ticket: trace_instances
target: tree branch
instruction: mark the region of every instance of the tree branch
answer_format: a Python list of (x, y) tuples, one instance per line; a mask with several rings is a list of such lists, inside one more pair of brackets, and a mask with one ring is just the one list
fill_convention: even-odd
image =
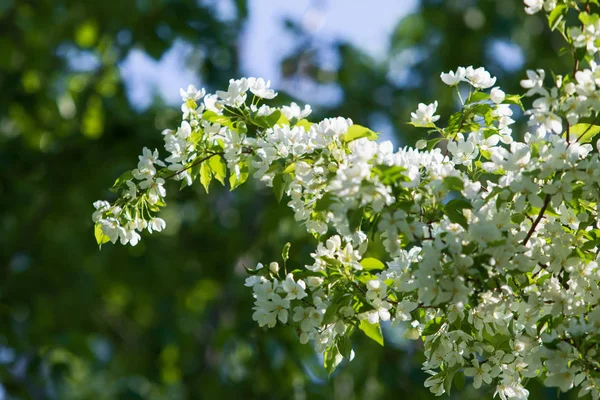
[(525, 246), (533, 234), (537, 226), (543, 217), (546, 210), (550, 202), (551, 197), (548, 193), (544, 199), (544, 203), (536, 219), (533, 223), (523, 242), (524, 247)]

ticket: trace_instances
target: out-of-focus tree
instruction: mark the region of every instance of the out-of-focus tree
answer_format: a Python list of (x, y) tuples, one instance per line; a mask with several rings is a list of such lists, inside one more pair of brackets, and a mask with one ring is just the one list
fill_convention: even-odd
[[(288, 85), (293, 86), (296, 81), (310, 82), (318, 86), (335, 85), (343, 92), (342, 101), (321, 107), (322, 115), (348, 115), (359, 123), (391, 128), (401, 144), (413, 144), (420, 138), (417, 130), (406, 123), (418, 103), (438, 99), (441, 113), (458, 108), (452, 94), (440, 79), (440, 73), (455, 70), (457, 66), (483, 66), (498, 78), (498, 83), (509, 92), (518, 92), (520, 80), (525, 76), (525, 69), (544, 68), (563, 71), (573, 61), (568, 57), (560, 58), (556, 56), (563, 42), (560, 35), (552, 34), (545, 20), (539, 16), (528, 16), (523, 10), (523, 2), (519, 0), (496, 1), (492, 0), (421, 0), (414, 12), (401, 19), (389, 39), (388, 50), (382, 59), (374, 59), (363, 51), (344, 41), (328, 42), (296, 21), (290, 19), (287, 24), (298, 39), (296, 48), (283, 60), (281, 68)], [(376, 21), (365, 21), (365, 30)]]
[[(211, 89), (224, 87), (229, 78), (241, 75), (237, 44), (249, 8), (244, 0), (232, 1), (232, 11), (223, 17), (216, 9), (219, 2), (150, 0), (91, 1), (49, 0), (0, 0), (0, 234), (0, 399), (81, 399), (274, 398), (395, 398), (403, 394), (424, 400), (432, 395), (422, 386), (421, 353), (391, 328), (385, 330), (387, 342), (398, 344), (394, 350), (378, 348), (366, 339), (355, 344), (369, 348), (329, 379), (316, 355), (285, 330), (266, 336), (251, 319), (250, 292), (243, 288), (243, 265), (274, 259), (285, 242), (301, 243), (289, 253), (302, 265), (310, 241), (295, 224), (284, 205), (275, 204), (270, 193), (242, 189), (233, 194), (217, 187), (211, 188), (211, 195), (187, 192), (173, 198), (167, 219), (169, 230), (160, 239), (148, 238), (135, 248), (105, 247), (99, 253), (92, 237), (91, 204), (96, 198), (112, 196), (103, 190), (122, 170), (131, 169), (142, 145), (161, 146), (160, 130), (174, 124), (180, 112), (155, 98), (150, 109), (142, 110), (128, 98), (119, 65), (136, 48), (157, 60), (179, 40), (194, 47), (192, 62), (203, 82)], [(339, 85), (344, 99), (334, 106), (323, 105), (318, 112), (343, 115), (365, 124), (386, 120), (403, 144), (415, 141), (405, 121), (420, 100), (446, 98), (441, 107), (453, 107), (449, 97), (440, 94), (439, 73), (465, 64), (486, 65), (511, 92), (527, 67), (552, 66), (562, 60), (545, 58), (554, 42), (540, 20), (523, 17), (521, 1), (424, 1), (416, 12), (398, 23), (386, 60), (374, 61), (348, 43), (334, 43), (332, 48), (339, 56), (339, 69), (332, 71), (322, 68), (318, 60), (322, 44), (294, 25), (303, 45), (281, 65), (286, 79), (311, 79), (318, 83)], [(521, 47), (522, 64), (507, 67), (498, 56), (494, 46)], [(460, 398), (480, 398), (473, 392), (463, 392)]]

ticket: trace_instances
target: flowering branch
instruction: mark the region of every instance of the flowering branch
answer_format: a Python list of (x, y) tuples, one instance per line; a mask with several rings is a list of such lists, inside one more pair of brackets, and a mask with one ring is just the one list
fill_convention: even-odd
[[(417, 148), (394, 149), (392, 142), (377, 142), (378, 134), (341, 117), (310, 121), (311, 108), (294, 104), (274, 108), (265, 103), (277, 95), (263, 78), (231, 79), (228, 89), (209, 94), (192, 86), (182, 91), (182, 121), (178, 129), (163, 131), (167, 159), (159, 160), (158, 151), (143, 150), (137, 168), (122, 175), (114, 184), (115, 202), (96, 201), (93, 217), (97, 242), (137, 245), (142, 231), (161, 231), (167, 223), (157, 216), (166, 203), (165, 180), (179, 180), (184, 187), (200, 181), (208, 193), (211, 182), (228, 183), (232, 190), (252, 176), (272, 188), (278, 200), (285, 198), (296, 219), (316, 240), (310, 266), (289, 258), (289, 243), (282, 250), (283, 268), (275, 261), (249, 269), (245, 285), (252, 290), (254, 301), (252, 318), (263, 328), (294, 327), (301, 343), (313, 342), (316, 351), (323, 354), (324, 367), (332, 374), (344, 359), (353, 359), (352, 336), (359, 331), (383, 346), (382, 324), (403, 330), (405, 338), (424, 341), (426, 386), (437, 395), (449, 392), (456, 377), (470, 377), (474, 388), (493, 384), (500, 399), (526, 399), (529, 393), (524, 384), (534, 377), (565, 392), (578, 386), (580, 394), (599, 400), (598, 344), (600, 340), (600, 222), (600, 157), (591, 143), (600, 130), (596, 122), (600, 109), (600, 70), (594, 61), (600, 41), (600, 16), (591, 13), (591, 1), (580, 11), (575, 0), (525, 0), (526, 13), (547, 12), (550, 28), (559, 30), (576, 56), (572, 75), (557, 75), (548, 87), (544, 70), (529, 71), (521, 83), (525, 94), (505, 94), (485, 68), (463, 67), (440, 75), (443, 82), (457, 91), (462, 109), (449, 116), (446, 127), (438, 127), (437, 103), (419, 104), (409, 123), (443, 136), (417, 141)], [(520, 142), (512, 137), (514, 107), (523, 107), (530, 129)], [(567, 13), (576, 11), (582, 26), (567, 26)], [(524, 110), (521, 97), (534, 97), (532, 108)], [(466, 100), (460, 97), (459, 85), (468, 85), (470, 94)], [(445, 152), (436, 146), (446, 138)]]

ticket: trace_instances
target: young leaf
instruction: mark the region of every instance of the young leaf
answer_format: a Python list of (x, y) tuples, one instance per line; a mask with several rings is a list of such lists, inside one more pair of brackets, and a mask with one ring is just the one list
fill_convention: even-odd
[(350, 359), (352, 351), (352, 346), (351, 341), (348, 335), (346, 334), (339, 339), (337, 344), (338, 348), (339, 351), (344, 358), (349, 359)]
[(455, 367), (448, 370), (447, 369), (446, 377), (444, 381), (444, 388), (448, 396), (451, 394), (452, 383), (456, 373), (457, 372), (459, 368)]
[(475, 92), (468, 98), (466, 103), (468, 104), (475, 103), (481, 101), (488, 100), (491, 96), (487, 93), (479, 91), (478, 91), (476, 92)]
[(549, 26), (551, 30), (555, 30), (562, 21), (566, 15), (569, 7), (565, 4), (559, 4), (555, 6), (554, 10), (549, 14), (548, 19)]
[(300, 119), (302, 120), (297, 121), (295, 125), (295, 126), (299, 126), (302, 127), (308, 132), (313, 124), (313, 123), (305, 119)]
[(227, 171), (227, 167), (223, 159), (220, 155), (212, 156), (208, 161), (210, 167), (215, 178), (223, 185), (225, 185), (225, 180)]
[(448, 202), (444, 207), (445, 213), (452, 223), (457, 223), (463, 227), (463, 228), (468, 229), (468, 223), (466, 218), (463, 213), (463, 209), (472, 209), (472, 204), (462, 197), (461, 199), (454, 199)]
[(133, 174), (131, 170), (129, 170), (125, 172), (114, 181), (113, 187), (115, 187), (126, 181), (133, 179)]
[(102, 230), (102, 226), (100, 223), (96, 223), (95, 226), (94, 232), (97, 243), (101, 249), (102, 244), (106, 243), (110, 241), (110, 237), (109, 236), (104, 234)]
[(229, 181), (230, 185), (230, 191), (232, 191), (239, 186), (244, 183), (247, 179), (249, 174), (248, 170), (248, 166), (246, 161), (240, 161), (236, 167), (237, 171), (230, 171)]
[(359, 325), (359, 329), (364, 332), (366, 336), (370, 338), (382, 346), (384, 345), (384, 340), (379, 323), (375, 324), (371, 324), (366, 320), (361, 320)]
[(600, 126), (591, 124), (584, 123), (580, 123), (574, 125), (570, 127), (570, 134), (575, 136), (580, 139), (577, 141), (580, 143), (590, 143), (595, 136), (600, 132)]
[(282, 253), (282, 258), (285, 263), (289, 258), (289, 252), (291, 245), (290, 241), (289, 243), (288, 241), (283, 248)]
[(452, 135), (458, 132), (460, 128), (460, 126), (463, 120), (463, 112), (455, 112), (450, 116), (447, 127), (444, 130), (446, 134), (447, 137)]
[(504, 100), (503, 103), (513, 104), (518, 105), (523, 111), (524, 109), (524, 107), (521, 101), (521, 96), (517, 95), (506, 95)]
[(205, 111), (202, 116), (202, 120), (203, 119), (210, 122), (214, 124), (219, 124), (224, 126), (233, 127), (233, 123), (229, 117), (223, 115), (219, 115), (212, 111)]
[(289, 125), (289, 120), (278, 110), (277, 110), (271, 114), (266, 116), (262, 116), (254, 118), (254, 123), (258, 126), (266, 129), (271, 128), (276, 125)]
[(323, 211), (328, 209), (330, 205), (332, 205), (335, 201), (335, 197), (329, 192), (328, 191), (321, 199), (317, 200), (315, 204), (314, 211)]
[(427, 336), (432, 335), (438, 332), (441, 327), (443, 323), (442, 319), (441, 317), (437, 317), (437, 318), (430, 320), (426, 325), (423, 330), (422, 334), (423, 336)]
[(378, 136), (377, 133), (367, 128), (360, 125), (353, 125), (348, 128), (347, 132), (343, 136), (343, 141), (348, 142), (364, 137), (370, 140), (376, 140)]
[(448, 176), (444, 178), (443, 177), (443, 182), (448, 189), (452, 191), (462, 191), (464, 188), (464, 184), (461, 178), (453, 176)]
[(284, 174), (278, 174), (273, 178), (273, 190), (275, 195), (278, 202), (281, 202), (281, 200), (285, 191), (286, 185), (286, 183), (284, 179)]
[(457, 373), (454, 378), (454, 383), (455, 387), (459, 390), (461, 390), (464, 388), (465, 384), (465, 378), (464, 373)]
[(324, 356), (324, 367), (330, 376), (336, 369), (343, 359), (343, 356), (339, 352), (337, 346), (333, 346), (325, 351)]
[(212, 179), (212, 174), (211, 169), (207, 162), (202, 162), (201, 166), (200, 167), (200, 179), (201, 183), (204, 187), (207, 194), (209, 191), (209, 186)]
[(385, 266), (381, 261), (375, 258), (369, 257), (362, 259), (360, 263), (362, 265), (363, 269), (368, 271), (373, 270), (382, 270), (386, 267)]

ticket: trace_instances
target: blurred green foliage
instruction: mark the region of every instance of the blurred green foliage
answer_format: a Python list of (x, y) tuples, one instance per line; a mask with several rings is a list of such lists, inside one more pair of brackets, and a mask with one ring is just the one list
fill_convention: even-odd
[[(234, 194), (215, 186), (207, 197), (199, 186), (180, 193), (171, 185), (166, 233), (147, 237), (135, 248), (107, 245), (99, 252), (93, 238), (91, 216), (93, 200), (112, 196), (106, 189), (123, 170), (131, 169), (142, 146), (161, 148), (160, 129), (176, 125), (180, 112), (157, 99), (144, 112), (128, 98), (119, 65), (135, 48), (158, 60), (178, 40), (191, 44), (200, 58), (197, 71), (209, 89), (224, 87), (229, 78), (241, 75), (237, 44), (249, 12), (246, 0), (232, 1), (233, 13), (224, 18), (215, 10), (217, 1), (176, 0), (0, 0), (0, 257), (0, 399), (199, 399), (216, 397), (254, 399), (389, 399), (407, 395), (419, 400), (433, 397), (422, 385), (425, 376), (420, 367), (423, 357), (418, 343), (404, 341), (400, 329), (384, 329), (387, 345), (384, 349), (358, 334), (355, 341), (356, 359), (329, 379), (310, 346), (300, 346), (293, 331), (282, 329), (264, 332), (251, 320), (251, 293), (243, 285), (243, 266), (277, 259), (285, 242), (291, 241), (290, 262), (303, 266), (314, 243), (294, 221), (284, 204), (277, 204), (272, 193), (251, 183)], [(442, 114), (456, 106), (439, 79), (439, 72), (470, 64), (488, 66), (507, 92), (516, 92), (524, 69), (541, 66), (558, 70), (571, 67), (555, 55), (561, 39), (550, 35), (541, 18), (524, 16), (521, 0), (423, 0), (415, 13), (399, 21), (384, 60), (373, 60), (347, 42), (323, 44), (291, 19), (288, 27), (298, 37), (281, 66), (285, 79), (309, 79), (319, 85), (337, 85), (343, 93), (343, 102), (318, 108), (319, 116), (345, 115), (364, 125), (385, 123), (402, 143), (413, 143), (418, 137), (405, 121), (418, 102), (439, 99)], [(497, 41), (521, 47), (524, 61), (509, 69), (491, 49)], [(339, 69), (322, 66), (322, 50), (339, 57)], [(460, 399), (490, 397), (492, 393), (478, 393), (468, 388), (452, 395)], [(557, 394), (533, 385), (538, 399)], [(91, 67), (80, 69), (74, 59), (92, 59)], [(292, 98), (281, 94), (281, 102)]]

